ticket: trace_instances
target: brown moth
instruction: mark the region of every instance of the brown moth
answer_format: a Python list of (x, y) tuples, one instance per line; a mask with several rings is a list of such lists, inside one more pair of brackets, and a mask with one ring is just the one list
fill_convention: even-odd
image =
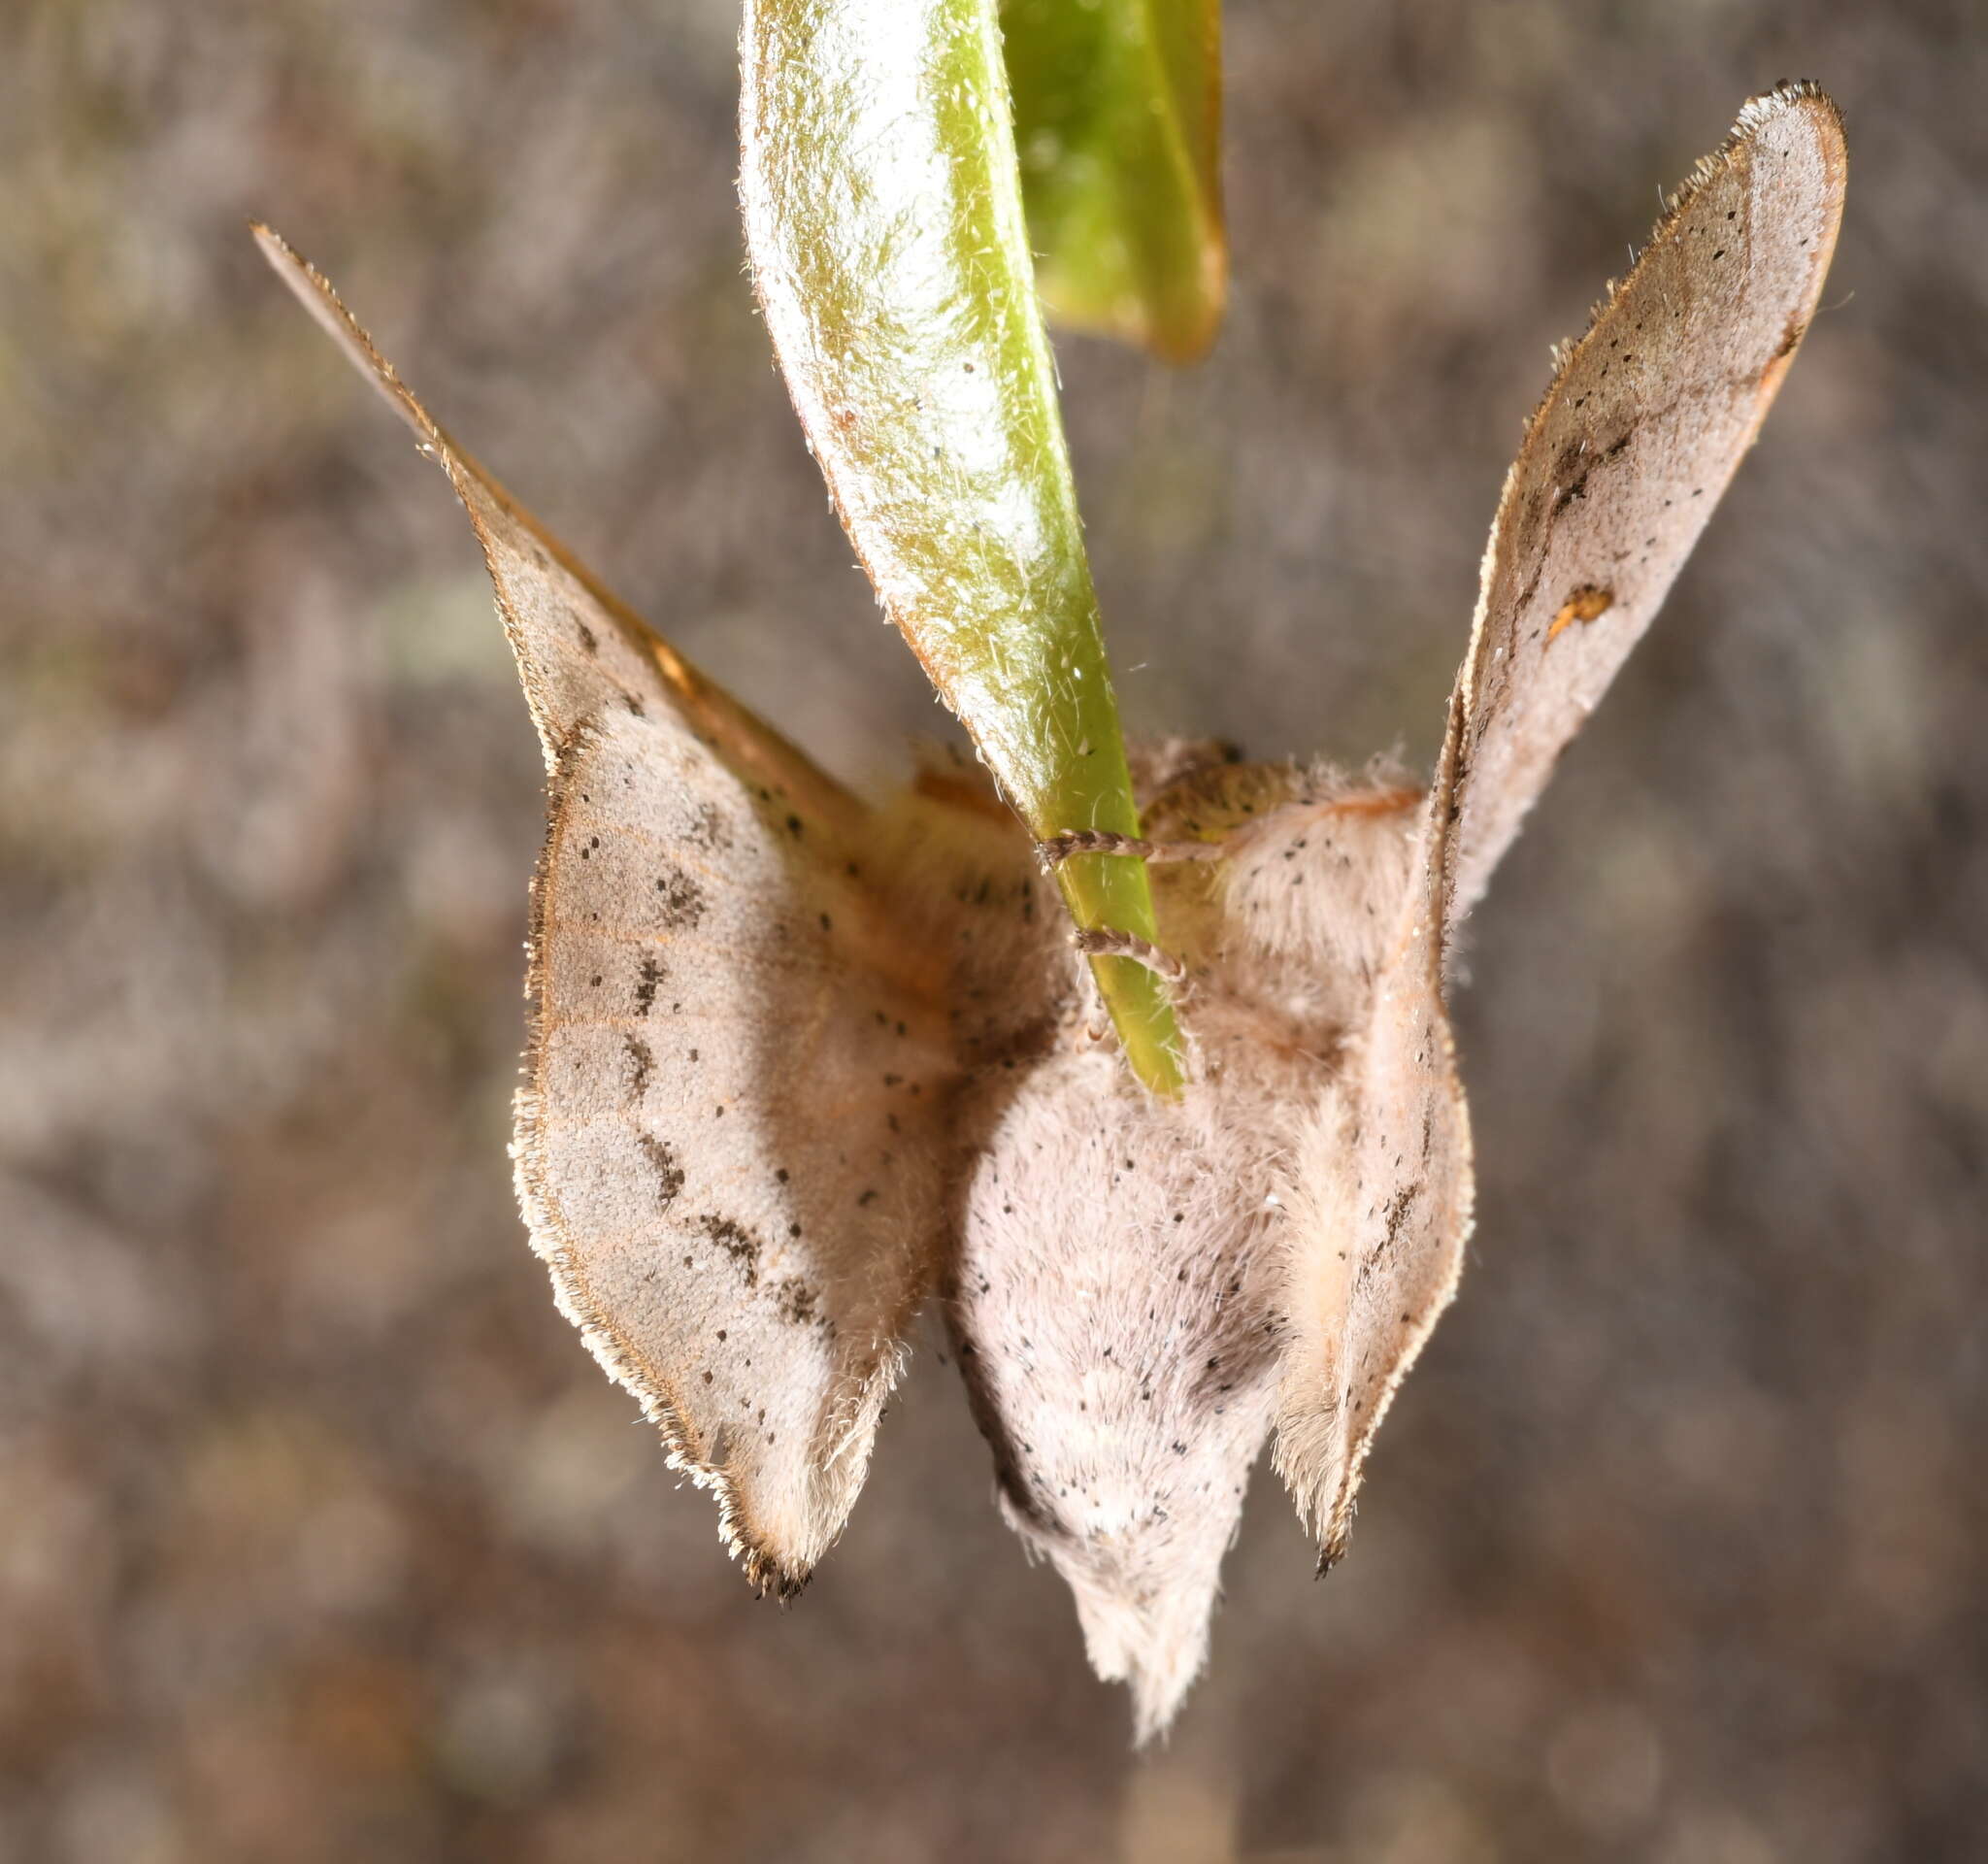
[[(940, 1293), (1010, 1523), (1072, 1583), (1095, 1668), (1131, 1685), (1140, 1739), (1165, 1727), (1203, 1662), (1221, 1561), (1265, 1440), (1328, 1564), (1343, 1552), (1365, 1456), (1381, 1415), (1455, 1287), (1472, 1211), (1470, 1136), (1442, 996), (1445, 952), (1560, 754), (1649, 621), (1750, 442), (1814, 311), (1839, 220), (1846, 156), (1838, 112), (1812, 84), (1762, 95), (1673, 198), (1642, 256), (1568, 347), (1505, 485), (1435, 779), (1426, 792), (1392, 772), (1235, 764), (1193, 745), (1151, 749), (1138, 760), (1146, 841), (1079, 835), (1032, 849), (989, 791), (941, 769), (887, 806), (865, 805), (699, 675), (591, 577), (429, 418), (315, 272), (258, 228), (275, 267), (448, 473), (480, 540), (548, 767), (548, 837), (532, 891), (529, 1044), (514, 1146), (520, 1201), (563, 1310), (662, 1432), (672, 1463), (717, 1495), (723, 1539), (762, 1589), (796, 1591), (847, 1518), (918, 1306)], [(1043, 870), (1079, 850), (1152, 861), (1161, 939), (1148, 960), (1176, 976), (1193, 1074), (1177, 1101), (1150, 1097), (1121, 1064)]]

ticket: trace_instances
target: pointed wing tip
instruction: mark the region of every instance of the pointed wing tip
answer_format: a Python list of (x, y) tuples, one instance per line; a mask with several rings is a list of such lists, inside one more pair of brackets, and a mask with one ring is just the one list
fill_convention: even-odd
[[(1816, 134), (1822, 164), (1831, 181), (1823, 198), (1823, 230), (1816, 250), (1823, 264), (1814, 272), (1811, 298), (1819, 293), (1840, 225), (1848, 149), (1840, 110), (1816, 80), (1786, 80), (1745, 101), (1724, 141), (1699, 160), (1685, 180), (1669, 195), (1650, 236), (1635, 253), (1627, 274), (1607, 281), (1578, 335), (1552, 345), (1553, 374), (1546, 390), (1523, 426), (1527, 442), (1541, 423), (1582, 349), (1623, 295), (1649, 255), (1682, 223), (1695, 199), (1773, 125), (1794, 115), (1805, 116)], [(1500, 508), (1510, 497), (1524, 453), (1523, 440), (1519, 457), (1508, 474)]]
[(1681, 215), (1698, 191), (1776, 124), (1795, 115), (1804, 117), (1816, 137), (1826, 167), (1837, 172), (1840, 193), (1840, 176), (1848, 161), (1844, 121), (1839, 107), (1816, 80), (1785, 80), (1746, 100), (1723, 143), (1702, 160), (1667, 203), (1652, 243)]
[(1731, 132), (1735, 141), (1753, 135), (1763, 126), (1791, 112), (1802, 111), (1828, 127), (1838, 141), (1843, 136), (1843, 119), (1839, 107), (1817, 81), (1809, 79), (1784, 80), (1745, 101)]
[(443, 454), (453, 450), (444, 435), (341, 299), (327, 278), (267, 222), (249, 219), (248, 229), (272, 269), (350, 363), (426, 445)]
[[(1684, 216), (1696, 197), (1776, 124), (1795, 115), (1805, 117), (1815, 134), (1826, 170), (1834, 171), (1835, 220), (1840, 221), (1841, 179), (1847, 164), (1847, 146), (1842, 114), (1833, 99), (1815, 80), (1785, 80), (1746, 100), (1722, 143), (1699, 160), (1676, 189), (1665, 197), (1664, 212), (1623, 280), (1611, 279), (1591, 314), (1586, 331), (1593, 331), (1643, 258)], [(1556, 381), (1581, 339), (1556, 346)]]
[(1802, 116), (1816, 139), (1827, 169), (1835, 172), (1839, 192), (1841, 176), (1847, 164), (1847, 135), (1842, 112), (1834, 99), (1815, 80), (1785, 81), (1748, 100), (1742, 107), (1719, 157), (1757, 140), (1764, 132), (1789, 116)]
[(778, 1556), (743, 1539), (735, 1539), (731, 1549), (738, 1560), (749, 1584), (761, 1599), (770, 1598), (783, 1608), (794, 1602), (807, 1586), (812, 1575), (812, 1566), (783, 1563)]
[(324, 322), (329, 312), (341, 325), (352, 322), (327, 279), (266, 221), (249, 219), (248, 227), (268, 264), (318, 321)]
[(258, 218), (250, 217), (247, 222), (249, 232), (272, 264), (281, 268), (287, 261), (295, 261), (296, 255), (285, 240), (269, 223)]

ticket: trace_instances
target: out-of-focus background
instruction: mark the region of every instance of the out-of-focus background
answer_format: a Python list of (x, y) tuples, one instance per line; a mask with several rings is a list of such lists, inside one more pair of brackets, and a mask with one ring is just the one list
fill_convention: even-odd
[(1432, 751), (1501, 475), (1563, 337), (1746, 94), (1789, 75), (1824, 79), (1851, 122), (1850, 209), (1827, 301), (1757, 453), (1479, 915), (1460, 1016), (1481, 1164), (1480, 1220), (1464, 1292), (1383, 1431), (1349, 1559), (1319, 1584), (1285, 1497), (1259, 1469), (1206, 1679), (1163, 1752), (1133, 1759), (1122, 1698), (1088, 1676), (1068, 1597), (1005, 1530), (953, 1377), (922, 1351), (845, 1540), (791, 1613), (754, 1602), (649, 1438), (555, 1314), (513, 1207), (505, 1150), (540, 770), (470, 535), (447, 489), (260, 265), (242, 222), (265, 215), (321, 264), (441, 414), (679, 645), (854, 780), (888, 782), (906, 738), (947, 728), (851, 566), (754, 318), (734, 215), (734, 8), (724, 0), (28, 0), (0, 25), (0, 1859), (70, 1864), (380, 1859), (1080, 1860), (1457, 1864), (1552, 1857), (1732, 1864), (1978, 1858), (1988, 1818), (1983, 1126), (1988, 1126), (1988, 23), (1967, 4), (1232, 0), (1228, 78), (1235, 306), (1212, 362), (1179, 377), (1088, 340), (1060, 344), (1068, 420), (1131, 726), (1228, 734), (1257, 753)]

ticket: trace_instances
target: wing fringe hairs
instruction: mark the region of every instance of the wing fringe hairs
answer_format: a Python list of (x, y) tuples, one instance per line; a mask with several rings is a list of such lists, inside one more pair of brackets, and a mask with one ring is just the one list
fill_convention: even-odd
[(1107, 1040), (1082, 968), (1018, 830), (955, 774), (872, 812), (675, 655), (513, 503), (422, 412), (314, 271), (258, 228), (277, 269), (448, 472), (481, 541), (550, 772), (549, 833), (532, 894), (531, 1045), (516, 1145), (520, 1197), (565, 1313), (661, 1430), (674, 1463), (717, 1495), (724, 1540), (761, 1589), (790, 1594), (837, 1534), (854, 1498), (911, 1313), (938, 1289), (1010, 1523), (1071, 1582), (1095, 1668), (1131, 1685), (1139, 1740), (1165, 1729), (1199, 1668), (1247, 1471), (1266, 1441), (1327, 1566), (1343, 1552), (1374, 1431), (1455, 1289), (1472, 1215), (1471, 1135), (1443, 999), (1449, 944), (1561, 754), (1649, 621), (1750, 443), (1814, 311), (1839, 221), (1846, 155), (1836, 107), (1806, 83), (1759, 96), (1670, 202), (1647, 248), (1557, 362), (1503, 490), (1431, 791), (1315, 767), (1242, 765), (1175, 746), (1140, 758), (1146, 841), (1041, 849), (1154, 859), (1158, 952), (1180, 976), (1193, 1073), (1177, 1102), (1144, 1093)]

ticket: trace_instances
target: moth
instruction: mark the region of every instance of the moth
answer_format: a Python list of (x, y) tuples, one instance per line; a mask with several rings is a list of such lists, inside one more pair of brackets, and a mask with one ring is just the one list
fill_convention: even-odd
[[(563, 1312), (661, 1433), (670, 1463), (716, 1499), (721, 1537), (756, 1588), (787, 1598), (802, 1587), (848, 1517), (920, 1307), (941, 1302), (1010, 1525), (1069, 1581), (1097, 1673), (1129, 1683), (1139, 1740), (1165, 1728), (1203, 1663), (1223, 1556), (1265, 1441), (1328, 1567), (1343, 1553), (1374, 1432), (1456, 1286), (1472, 1217), (1471, 1138), (1444, 1004), (1446, 953), (1562, 752), (1651, 618), (1755, 434), (1813, 315), (1839, 228), (1847, 157), (1838, 110), (1803, 83), (1757, 97), (1670, 202), (1644, 251), (1557, 360), (1497, 506), (1471, 636), (1431, 782), (1312, 764), (1240, 764), (1193, 743), (1151, 746), (1137, 757), (1143, 838), (1077, 832), (1035, 847), (969, 769), (935, 766), (889, 801), (860, 800), (670, 649), (434, 421), (317, 274), (266, 227), (255, 232), (278, 272), (449, 477), (480, 540), (547, 768), (548, 832), (530, 892), (529, 1037), (513, 1147), (518, 1198)], [(1176, 978), (1191, 1076), (1177, 1100), (1153, 1097), (1122, 1066), (1044, 872), (1079, 851), (1150, 863), (1161, 938), (1139, 957)]]

